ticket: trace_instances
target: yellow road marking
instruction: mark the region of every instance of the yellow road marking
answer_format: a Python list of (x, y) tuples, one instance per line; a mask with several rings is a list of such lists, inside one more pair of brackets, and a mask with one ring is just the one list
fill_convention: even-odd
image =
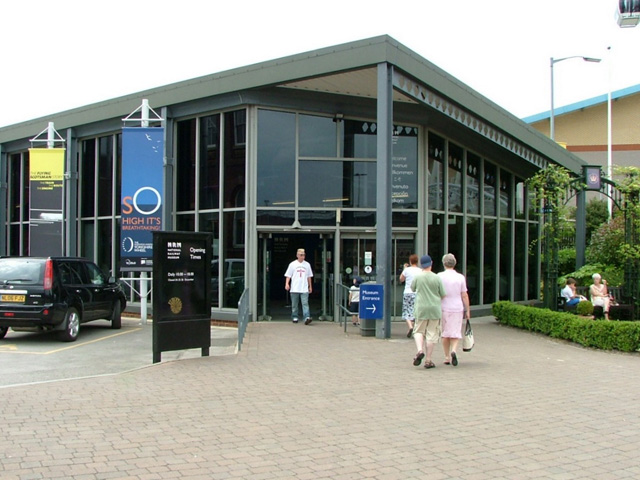
[(141, 328), (135, 328), (130, 330), (120, 332), (110, 335), (92, 340), (79, 343), (75, 342), (71, 345), (53, 350), (42, 352), (24, 351), (20, 351), (18, 346), (16, 344), (0, 345), (0, 353), (34, 354), (35, 355), (47, 355), (64, 351), (95, 343), (112, 338), (122, 335), (132, 333), (141, 330)]

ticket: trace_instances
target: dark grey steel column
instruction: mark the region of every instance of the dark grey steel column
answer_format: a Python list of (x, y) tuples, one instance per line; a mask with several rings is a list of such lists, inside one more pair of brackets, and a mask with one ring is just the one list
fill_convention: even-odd
[(78, 223), (78, 178), (77, 141), (74, 135), (73, 129), (69, 128), (66, 132), (66, 153), (66, 167), (64, 175), (65, 189), (65, 207), (64, 218), (65, 222), (64, 229), (64, 254), (68, 256), (74, 256), (78, 255), (77, 227)]
[(383, 319), (376, 321), (376, 338), (390, 338), (391, 328), (390, 308), (392, 267), (391, 263), (392, 241), (392, 188), (391, 184), (392, 158), (393, 105), (392, 100), (393, 82), (393, 67), (386, 63), (378, 64), (377, 87), (377, 189), (376, 258), (376, 264), (377, 282), (384, 286), (383, 302), (384, 306)]
[(173, 136), (174, 130), (174, 120), (168, 116), (171, 114), (166, 106), (161, 109), (161, 116), (164, 120), (163, 124), (164, 128), (164, 161), (163, 165), (164, 175), (164, 196), (162, 209), (163, 217), (162, 230), (173, 231), (172, 215), (174, 204), (174, 200), (172, 194), (173, 188), (175, 160), (173, 156), (174, 140)]
[[(586, 259), (585, 255), (586, 245), (586, 192), (584, 188), (579, 188), (576, 197), (576, 235), (575, 239), (576, 255), (576, 270), (585, 265)], [(587, 167), (583, 165), (582, 178), (582, 182), (586, 184)]]

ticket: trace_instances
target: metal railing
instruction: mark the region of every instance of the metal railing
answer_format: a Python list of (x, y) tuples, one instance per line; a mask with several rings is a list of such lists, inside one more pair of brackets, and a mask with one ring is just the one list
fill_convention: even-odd
[(249, 288), (245, 288), (238, 302), (238, 318), (237, 322), (238, 326), (238, 350), (240, 352), (243, 341), (250, 316)]
[(351, 320), (352, 314), (349, 310), (348, 306), (348, 302), (350, 287), (339, 283), (337, 284), (337, 288), (338, 286), (336, 299), (335, 310), (337, 313), (340, 325), (343, 326), (344, 332), (348, 331), (347, 330), (347, 322)]

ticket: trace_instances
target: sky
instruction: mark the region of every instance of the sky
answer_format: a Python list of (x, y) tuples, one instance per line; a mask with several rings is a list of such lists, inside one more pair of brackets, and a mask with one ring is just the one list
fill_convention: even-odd
[(550, 58), (581, 56), (601, 58), (602, 63), (590, 63), (574, 57), (554, 64), (554, 96), (556, 108), (640, 83), (640, 27), (620, 29), (615, 20), (617, 0), (455, 0), (325, 0), (321, 1), (259, 0), (111, 0), (104, 2), (81, 0), (25, 0), (0, 3), (0, 127), (168, 84), (299, 53), (381, 35), (390, 36), (500, 106), (521, 118), (550, 110), (551, 95)]

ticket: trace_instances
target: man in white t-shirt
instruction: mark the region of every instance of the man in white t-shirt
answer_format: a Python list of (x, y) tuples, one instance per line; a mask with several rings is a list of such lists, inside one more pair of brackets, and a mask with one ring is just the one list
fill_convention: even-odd
[(293, 323), (298, 323), (298, 306), (301, 301), (302, 304), (302, 311), (305, 325), (309, 325), (312, 320), (310, 314), (308, 298), (312, 290), (312, 281), (313, 273), (310, 265), (305, 259), (305, 249), (297, 249), (297, 259), (290, 263), (285, 274), (285, 290), (289, 291), (291, 296), (292, 312), (292, 319)]

